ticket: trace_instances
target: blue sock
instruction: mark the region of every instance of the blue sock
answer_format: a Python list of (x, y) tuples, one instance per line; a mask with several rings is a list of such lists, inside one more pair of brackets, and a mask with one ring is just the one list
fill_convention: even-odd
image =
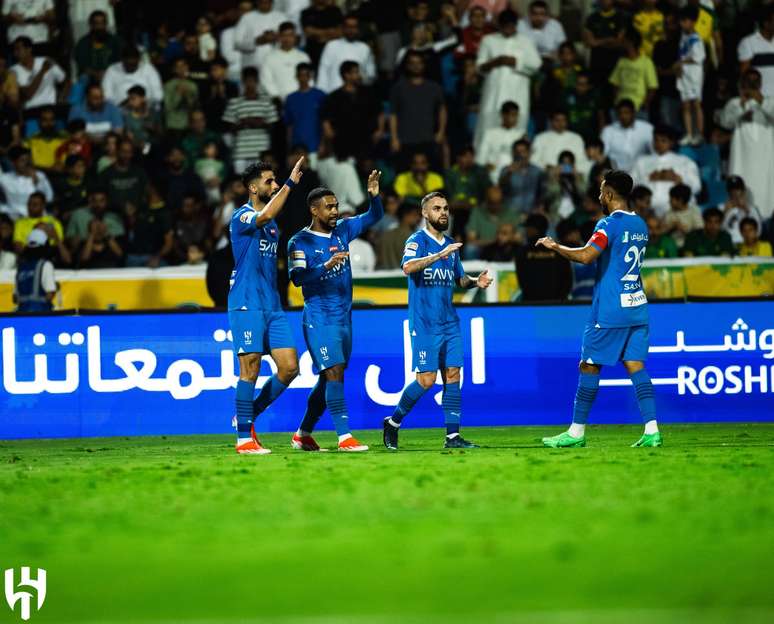
[(639, 407), (643, 423), (656, 419), (656, 412), (653, 385), (647, 371), (643, 369), (635, 373), (630, 376), (633, 384)]
[(586, 424), (588, 416), (598, 391), (599, 383), (599, 374), (592, 374), (581, 372), (579, 378), (574, 405), (573, 416), (573, 423)]
[(392, 416), (392, 420), (397, 423), (401, 423), (406, 414), (411, 410), (416, 403), (424, 394), (426, 391), (416, 380), (405, 388)]
[(252, 402), (254, 391), (254, 383), (239, 379), (236, 388), (237, 438), (239, 439), (251, 438), (251, 428), (253, 421), (253, 409)]
[(325, 377), (321, 375), (318, 379), (318, 381), (308, 396), (306, 412), (299, 428), (302, 432), (311, 433), (320, 419), (326, 407), (326, 381)]
[(333, 381), (328, 381), (325, 390), (325, 398), (327, 406), (332, 418), (337, 435), (341, 436), (350, 433), (348, 417), (344, 393), (344, 386), (343, 382)]
[(263, 386), (258, 396), (253, 402), (252, 406), (254, 417), (260, 414), (273, 402), (280, 396), (279, 395), (288, 387), (280, 381), (276, 375), (273, 375)]
[(461, 406), (461, 395), (459, 382), (445, 384), (442, 397), (442, 408), (444, 413), (447, 435), (459, 433), (460, 428)]

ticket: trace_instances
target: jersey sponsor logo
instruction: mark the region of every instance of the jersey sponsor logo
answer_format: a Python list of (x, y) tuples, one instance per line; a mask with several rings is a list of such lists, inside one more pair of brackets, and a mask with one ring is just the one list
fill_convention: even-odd
[(454, 278), (454, 273), (452, 269), (427, 267), (423, 271), (423, 277), (426, 282), (452, 282)]
[(404, 257), (415, 257), (416, 255), (416, 251), (410, 250), (406, 250), (404, 253)]
[(629, 232), (627, 231), (625, 231), (623, 235), (622, 243), (627, 243), (629, 240)]
[(272, 236), (276, 236), (277, 232), (278, 231), (274, 228), (269, 228), (269, 232)]
[(648, 242), (648, 233), (637, 233), (639, 232), (630, 233), (628, 230), (623, 233), (622, 243), (635, 242)]
[(339, 251), (339, 247), (337, 246), (330, 246), (329, 248), (329, 252), (335, 253)]
[(278, 243), (265, 240), (261, 240), (259, 244), (259, 251), (262, 253), (276, 254), (277, 250)]
[(322, 254), (325, 252), (322, 250), (315, 249), (315, 253), (318, 254)]
[(647, 298), (643, 290), (630, 293), (624, 293), (620, 295), (621, 307), (626, 308), (632, 308), (640, 306), (647, 303)]
[(414, 242), (410, 242), (406, 244), (405, 249), (410, 250), (417, 250), (418, 248), (418, 243)]

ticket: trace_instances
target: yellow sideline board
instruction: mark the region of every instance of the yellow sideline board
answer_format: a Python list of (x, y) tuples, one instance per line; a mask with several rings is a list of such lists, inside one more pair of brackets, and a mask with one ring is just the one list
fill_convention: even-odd
[[(157, 269), (135, 269), (72, 271), (57, 271), (56, 277), (61, 289), (55, 301), (56, 309), (116, 309), (120, 310), (163, 309), (191, 305), (206, 307), (214, 306), (206, 290), (204, 266)], [(642, 274), (649, 299), (682, 299), (688, 297), (741, 297), (774, 296), (774, 259), (757, 258), (752, 261), (736, 260), (717, 260), (712, 263), (704, 263), (699, 259), (646, 261)], [(353, 281), (355, 303), (378, 305), (405, 305), (407, 301), (406, 279), (400, 271), (378, 271), (366, 277), (356, 277)], [(517, 299), (519, 291), (518, 279), (511, 264), (489, 265), (490, 272), (496, 276), (495, 291), (490, 300), (508, 302)], [(0, 272), (0, 312), (11, 312), (15, 309), (12, 300), (14, 271)], [(291, 305), (303, 305), (300, 289), (290, 286), (289, 301)], [(468, 301), (473, 292), (455, 292), (454, 301)], [(475, 274), (484, 264), (469, 263), (468, 271)], [(479, 294), (474, 301), (484, 301)]]

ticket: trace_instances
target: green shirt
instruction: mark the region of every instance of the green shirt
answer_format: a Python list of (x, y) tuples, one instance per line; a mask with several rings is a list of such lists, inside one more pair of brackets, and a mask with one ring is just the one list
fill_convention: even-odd
[(166, 125), (167, 129), (174, 130), (183, 130), (188, 127), (189, 117), (189, 113), (198, 107), (198, 88), (192, 80), (175, 78), (171, 80), (164, 85), (164, 108)]
[(626, 57), (619, 59), (608, 81), (618, 88), (616, 103), (623, 99), (631, 99), (638, 111), (641, 107), (649, 90), (658, 88), (658, 80), (654, 64), (650, 57), (641, 54), (637, 59), (633, 60)]
[(91, 71), (105, 71), (110, 65), (119, 61), (119, 40), (116, 36), (108, 34), (104, 42), (95, 42), (89, 33), (79, 40), (75, 48), (74, 54), (79, 76)]
[(107, 189), (110, 207), (118, 212), (123, 213), (126, 203), (131, 203), (140, 208), (145, 204), (147, 189), (149, 184), (147, 176), (144, 170), (137, 166), (131, 164), (127, 170), (119, 170), (116, 164), (104, 169), (100, 176), (101, 186)]
[(648, 243), (646, 250), (645, 259), (678, 258), (678, 249), (673, 237), (666, 235), (661, 235), (655, 243), (652, 238)]
[(485, 168), (479, 165), (474, 165), (469, 171), (465, 172), (461, 171), (458, 165), (454, 165), (446, 174), (446, 188), (449, 201), (452, 202), (466, 201), (473, 206), (478, 205), (483, 199), (486, 190), (490, 185), (489, 176)]
[(571, 130), (581, 135), (586, 140), (599, 137), (598, 114), (601, 104), (598, 96), (592, 90), (582, 95), (578, 94), (575, 90), (567, 90), (564, 95), (564, 102), (567, 113), (569, 126)]
[(518, 219), (512, 212), (504, 208), (500, 212), (495, 214), (490, 212), (486, 207), (478, 206), (472, 210), (468, 223), (466, 225), (466, 230), (475, 232), (479, 241), (488, 242), (495, 240), (499, 226), (504, 223), (510, 223), (517, 227), (518, 225)]
[(722, 230), (715, 239), (708, 238), (704, 229), (700, 229), (689, 233), (686, 237), (685, 243), (682, 251), (683, 255), (692, 256), (733, 256), (735, 251), (730, 235), (726, 231)]
[(190, 132), (182, 139), (181, 146), (186, 155), (189, 165), (193, 165), (201, 156), (202, 149), (206, 143), (214, 142), (221, 146), (221, 135), (209, 129), (206, 129), (201, 135)]
[[(70, 218), (66, 232), (67, 238), (75, 238), (82, 240), (88, 237), (90, 223), (95, 217), (91, 210), (87, 207), (82, 207), (74, 211)], [(124, 227), (121, 219), (114, 213), (110, 212), (106, 212), (102, 219), (105, 223), (108, 234), (115, 238), (120, 237), (124, 235)]]

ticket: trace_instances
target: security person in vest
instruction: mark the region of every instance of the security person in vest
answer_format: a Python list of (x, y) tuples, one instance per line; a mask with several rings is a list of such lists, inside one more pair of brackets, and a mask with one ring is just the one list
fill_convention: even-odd
[(49, 253), (48, 236), (43, 229), (37, 228), (32, 230), (27, 239), (26, 245), (20, 256), (18, 264), (14, 294), (14, 301), (17, 305), (17, 312), (42, 312), (52, 310), (57, 287), (54, 276), (54, 268), (52, 263), (48, 258)]

